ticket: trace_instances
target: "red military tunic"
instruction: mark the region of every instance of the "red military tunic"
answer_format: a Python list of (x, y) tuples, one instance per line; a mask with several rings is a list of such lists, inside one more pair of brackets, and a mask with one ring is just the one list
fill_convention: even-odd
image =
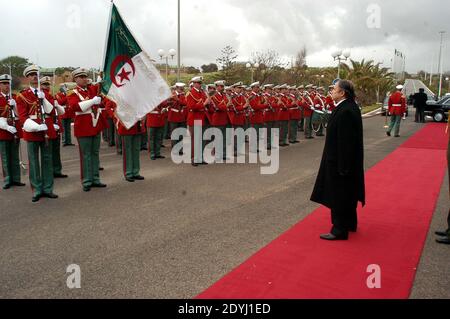
[[(51, 114), (52, 119), (53, 123), (51, 124), (56, 124), (59, 126), (59, 130), (57, 131), (55, 130), (57, 134), (59, 133), (63, 133), (63, 128), (61, 120), (61, 117), (59, 116), (58, 115), (56, 108), (54, 108)], [(44, 92), (47, 100), (53, 105), (55, 105), (55, 100), (56, 100), (51, 94), (49, 90), (47, 90), (43, 89), (42, 91)], [(52, 139), (56, 139), (57, 135), (55, 138), (50, 138)], [(50, 124), (45, 123), (48, 125)]]
[(267, 107), (267, 104), (265, 104), (264, 105), (262, 96), (259, 95), (254, 92), (252, 92), (249, 98), (250, 102), (251, 109), (254, 111), (250, 113), (250, 123), (254, 125), (257, 124), (264, 124), (264, 111)]
[[(14, 135), (6, 130), (0, 129), (0, 141), (11, 141), (16, 137), (21, 138), (23, 135), (20, 123), (18, 114), (16, 109), (15, 111), (10, 105), (9, 107), (8, 101), (3, 93), (0, 93), (0, 118), (5, 118), (9, 126), (14, 126), (18, 132)], [(11, 99), (16, 100), (16, 96), (14, 94)]]
[(168, 114), (168, 121), (172, 123), (182, 123), (186, 122), (187, 116), (186, 107), (187, 103), (185, 95), (181, 93), (175, 93), (177, 94), (173, 97), (174, 101), (174, 102), (171, 107)]
[[(86, 89), (78, 87), (69, 93), (67, 97), (69, 112), (75, 113), (74, 130), (75, 137), (90, 137), (95, 136), (108, 127), (106, 111), (114, 108), (114, 103), (105, 97), (103, 97), (101, 105), (95, 105), (90, 109), (83, 113), (78, 103), (92, 99), (99, 95), (98, 85), (88, 85)], [(105, 111), (101, 108), (107, 109)]]
[(325, 102), (328, 109), (328, 110), (332, 112), (336, 107), (334, 102), (331, 96), (332, 95), (327, 95)]
[(313, 113), (313, 112), (312, 108), (314, 104), (313, 99), (309, 94), (305, 94), (307, 95), (303, 98), (303, 116), (306, 117), (311, 117)]
[(228, 115), (227, 110), (228, 112), (228, 99), (224, 93), (217, 92), (211, 99), (213, 103), (212, 102), (213, 105), (209, 108), (212, 110), (211, 119), (211, 125), (216, 126), (225, 126), (229, 124)]
[(148, 128), (161, 128), (165, 126), (165, 117), (164, 113), (167, 113), (163, 111), (163, 110), (169, 107), (169, 103), (167, 99), (166, 101), (164, 101), (155, 108), (152, 112), (148, 113), (146, 119), (146, 123)]
[(230, 121), (233, 126), (244, 126), (246, 121), (245, 109), (246, 103), (246, 99), (244, 95), (241, 94), (236, 96), (232, 99), (232, 103), (234, 107), (230, 107), (229, 110), (229, 115)]
[(55, 98), (60, 106), (64, 107), (65, 111), (65, 112), (63, 115), (59, 116), (61, 120), (64, 119), (71, 119), (75, 118), (75, 114), (69, 110), (67, 99), (67, 95), (65, 93), (61, 92), (60, 92), (56, 94)]
[(278, 111), (277, 107), (274, 107), (277, 102), (276, 98), (275, 98), (269, 94), (265, 93), (263, 95), (268, 103), (267, 108), (264, 113), (264, 120), (267, 124), (267, 122), (272, 122), (277, 121), (278, 115)]
[(314, 99), (314, 105), (315, 109), (323, 111), (324, 110), (324, 106), (325, 104), (323, 99), (321, 95), (319, 94), (317, 94)]
[(406, 113), (406, 97), (399, 91), (397, 91), (390, 96), (388, 104), (389, 106), (389, 112), (393, 115), (400, 115), (400, 116)]
[(291, 106), (292, 108), (293, 102), (287, 95), (281, 94), (281, 98), (282, 104), (280, 105), (280, 109), (278, 117), (279, 122), (280, 121), (289, 121), (290, 119), (290, 112), (289, 110)]
[(290, 119), (291, 120), (301, 120), (301, 112), (299, 102), (296, 97), (295, 95), (290, 95), (293, 101), (292, 105), (289, 107)]
[(187, 126), (194, 126), (194, 121), (201, 121), (203, 126), (205, 122), (205, 108), (204, 104), (207, 99), (205, 92), (197, 90), (196, 88), (192, 88), (186, 97), (188, 113), (187, 122)]
[[(57, 133), (55, 129), (54, 129), (52, 116), (53, 108), (50, 114), (45, 113), (43, 109), (40, 105), (39, 100), (32, 89), (33, 88), (29, 88), (22, 91), (17, 97), (17, 105), (21, 126), (29, 119), (39, 124), (46, 124), (48, 129), (47, 131), (33, 132), (29, 132), (23, 131), (23, 136), (26, 141), (31, 142), (41, 142), (45, 141), (45, 138), (54, 139), (57, 137)], [(47, 101), (50, 103), (52, 101)]]

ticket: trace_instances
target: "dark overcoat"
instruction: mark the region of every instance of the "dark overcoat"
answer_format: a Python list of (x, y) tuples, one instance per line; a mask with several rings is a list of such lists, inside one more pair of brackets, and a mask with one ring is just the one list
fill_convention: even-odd
[(364, 154), (363, 135), (363, 128), (361, 112), (358, 106), (354, 100), (347, 99), (338, 106), (332, 114), (328, 123), (325, 146), (319, 172), (313, 192), (311, 200), (332, 209), (336, 209), (348, 207), (348, 204), (359, 201), (365, 206)]

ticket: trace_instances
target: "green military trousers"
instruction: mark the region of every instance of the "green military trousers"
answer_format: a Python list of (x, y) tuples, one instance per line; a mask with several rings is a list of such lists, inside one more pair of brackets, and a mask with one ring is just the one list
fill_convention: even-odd
[(60, 149), (61, 139), (61, 135), (60, 137), (59, 133), (57, 138), (49, 141), (52, 145), (51, 144), (52, 153), (53, 173), (55, 175), (61, 175), (62, 173), (62, 166)]
[(81, 171), (81, 175), (82, 185), (85, 187), (90, 187), (94, 184), (101, 184), (100, 179), (99, 168), (100, 162), (99, 157), (101, 137), (99, 133), (98, 135), (90, 137), (82, 137), (78, 138), (80, 153)]
[(0, 158), (1, 160), (4, 179), (4, 185), (10, 185), (14, 183), (21, 183), (20, 166), (19, 152), (20, 144), (20, 140), (12, 140), (10, 141), (0, 141)]
[(140, 155), (142, 134), (132, 135), (121, 136), (122, 142), (123, 165), (123, 169), (125, 178), (133, 178), (139, 176), (140, 170)]
[(298, 120), (290, 120), (289, 123), (289, 142), (292, 143), (296, 143), (298, 140)]
[(401, 121), (402, 117), (401, 115), (391, 115), (391, 118), (390, 125), (387, 132), (391, 133), (394, 128), (394, 130), (395, 136), (399, 136), (400, 128)]
[(307, 138), (311, 138), (312, 136), (312, 117), (310, 116), (306, 116), (304, 120), (305, 125), (304, 130), (306, 139)]
[(164, 127), (153, 127), (149, 129), (149, 150), (151, 159), (157, 159), (155, 158), (161, 155), (161, 147), (163, 138), (164, 128)]
[(289, 126), (289, 121), (285, 120), (281, 121), (279, 121), (280, 125), (280, 145), (284, 145), (288, 144), (287, 142), (288, 138)]
[(72, 144), (71, 133), (71, 127), (72, 119), (68, 118), (69, 119), (62, 119), (62, 123), (64, 131), (63, 136), (63, 144), (66, 145), (70, 145)]
[(29, 162), (29, 177), (34, 196), (53, 193), (54, 179), (53, 173), (52, 152), (52, 143), (49, 141), (45, 142), (27, 142), (27, 147)]

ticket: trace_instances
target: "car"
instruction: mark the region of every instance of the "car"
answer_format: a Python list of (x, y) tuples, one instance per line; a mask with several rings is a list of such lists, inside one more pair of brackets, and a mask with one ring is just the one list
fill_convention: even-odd
[(450, 108), (450, 96), (445, 96), (440, 100), (439, 101), (429, 100), (427, 101), (427, 105), (425, 109), (425, 115), (428, 116), (432, 117), (435, 122), (442, 122), (447, 121), (448, 117), (448, 113)]

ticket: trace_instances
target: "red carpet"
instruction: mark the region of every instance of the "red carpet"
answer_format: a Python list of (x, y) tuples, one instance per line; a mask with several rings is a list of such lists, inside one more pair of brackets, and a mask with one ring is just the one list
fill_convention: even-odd
[[(413, 284), (416, 268), (418, 264), (446, 170), (446, 150), (448, 137), (444, 135), (445, 125), (437, 124), (428, 124), (399, 148), (366, 173), (367, 207), (359, 212), (359, 226), (358, 233), (350, 235), (350, 241), (332, 242), (323, 241), (318, 238), (320, 233), (327, 232), (330, 228), (330, 215), (328, 209), (320, 208), (268, 245), (197, 297), (201, 299), (291, 299), (314, 298), (320, 299), (337, 298), (386, 298), (408, 298)], [(372, 264), (381, 266), (381, 289), (369, 289), (366, 284), (368, 276), (367, 267)]]

